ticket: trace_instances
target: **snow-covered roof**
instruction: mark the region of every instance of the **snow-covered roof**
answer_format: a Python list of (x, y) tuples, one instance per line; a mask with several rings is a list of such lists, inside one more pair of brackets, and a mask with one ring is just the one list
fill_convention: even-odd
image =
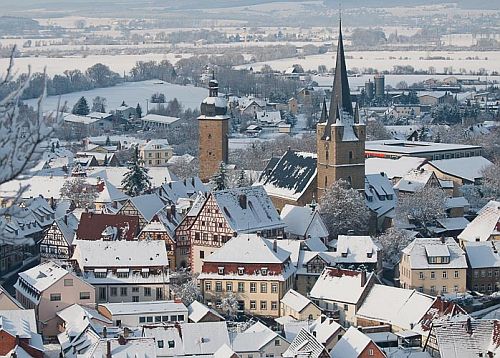
[(227, 101), (224, 97), (216, 96), (218, 97), (212, 96), (214, 97), (208, 96), (210, 97), (206, 97), (202, 102), (203, 104), (214, 105), (217, 107), (222, 108), (226, 108), (227, 106)]
[(496, 241), (490, 241), (484, 242), (465, 242), (464, 245), (470, 267), (470, 268), (474, 269), (481, 268), (485, 268), (500, 267), (500, 255), (498, 251), (499, 247)]
[(433, 304), (434, 298), (414, 290), (412, 290), (375, 284), (360, 307), (357, 312), (357, 316), (370, 320), (382, 322), (398, 327), (399, 329), (410, 330), (418, 323)]
[(461, 196), (462, 197), (458, 197), (446, 198), (445, 203), (445, 207), (446, 209), (457, 208), (465, 208), (469, 207), (469, 203), (467, 199), (465, 197)]
[(170, 149), (172, 148), (169, 143), (167, 139), (155, 139), (149, 141), (145, 144), (141, 146), (141, 150), (149, 151), (152, 150), (163, 150)]
[(214, 353), (213, 358), (231, 358), (240, 357), (226, 344), (224, 344)]
[(209, 313), (210, 313), (215, 316), (220, 318), (221, 321), (225, 320), (224, 319), (218, 312), (214, 310), (195, 300), (188, 307), (189, 322), (190, 321), (196, 323), (200, 321), (202, 319)]
[(279, 337), (279, 335), (275, 332), (261, 323), (257, 322), (241, 333), (236, 333), (231, 335), (231, 345), (235, 352), (241, 353), (247, 353), (258, 352), (270, 342)]
[(253, 186), (217, 191), (212, 193), (213, 197), (231, 228), (238, 233), (245, 233), (254, 232), (258, 230), (265, 230), (281, 228), (285, 226), (271, 200), (262, 186)]
[(331, 253), (335, 259), (336, 264), (346, 263), (376, 263), (380, 248), (378, 247), (370, 236), (353, 236), (339, 235), (337, 241), (337, 252)]
[(282, 220), (287, 226), (285, 230), (286, 232), (296, 236), (307, 238), (308, 236), (321, 238), (328, 237), (329, 233), (327, 228), (318, 211), (308, 205), (304, 207), (286, 204), (283, 208), (280, 214)]
[(277, 160), (272, 158), (262, 173), (256, 185), (263, 185), (266, 191), (270, 195), (294, 200), (298, 200), (312, 184), (317, 174), (317, 159), (316, 154), (303, 152), (296, 152), (289, 149), (282, 157)]
[(377, 140), (373, 141), (366, 141), (365, 148), (367, 152), (379, 152), (396, 153), (402, 155), (417, 155), (422, 153), (437, 152), (459, 150), (464, 150), (481, 149), (481, 146), (461, 144), (439, 143), (432, 142), (396, 140)]
[(489, 240), (492, 235), (500, 235), (500, 201), (490, 201), (479, 211), (477, 217), (467, 225), (467, 227), (458, 236), (459, 239), (465, 241), (484, 241)]
[(191, 163), (195, 158), (195, 157), (187, 153), (186, 154), (180, 155), (174, 155), (168, 160), (167, 164), (170, 165), (176, 164)]
[[(448, 231), (463, 230), (469, 223), (469, 222), (466, 218), (462, 217), (455, 217), (451, 218), (443, 218), (437, 219), (438, 224), (443, 227), (443, 229)], [(438, 230), (434, 230), (434, 232), (439, 233), (439, 228)]]
[(59, 229), (64, 238), (69, 245), (71, 245), (75, 236), (78, 226), (79, 222), (77, 218), (72, 213), (64, 215), (66, 216), (59, 218), (54, 221), (55, 224)]
[(83, 124), (84, 125), (89, 125), (99, 121), (100, 120), (104, 118), (100, 118), (85, 116), (72, 114), (68, 114), (63, 116), (63, 120), (66, 122)]
[(313, 304), (312, 301), (298, 292), (292, 289), (290, 289), (283, 297), (280, 302), (286, 305), (295, 311), (299, 313), (310, 304)]
[[(417, 238), (402, 250), (404, 254), (409, 255), (410, 265), (411, 269), (454, 268), (467, 268), (467, 264), (464, 251), (458, 245), (453, 238), (445, 238), (443, 243), (441, 238)], [(429, 263), (428, 257), (436, 257), (434, 256), (449, 257), (449, 263)]]
[(162, 241), (147, 240), (137, 241), (105, 241), (99, 240), (95, 241), (79, 240), (75, 240), (76, 249), (73, 255), (73, 259), (77, 260), (81, 269), (85, 268), (102, 267), (149, 267), (168, 266), (168, 261), (165, 243)]
[(365, 175), (365, 202), (369, 208), (371, 210), (376, 213), (378, 217), (385, 215), (389, 215), (394, 209), (396, 205), (396, 196), (391, 182), (385, 174), (378, 173), (380, 174), (369, 174)]
[[(88, 177), (105, 179), (118, 189), (123, 189), (122, 182), (124, 176), (128, 171), (128, 167), (91, 167), (87, 173)], [(171, 181), (180, 180), (166, 167), (149, 167), (148, 170), (148, 175), (150, 178), (151, 184), (153, 188), (159, 187), (163, 184)]]
[(142, 337), (140, 338), (135, 337), (131, 338), (130, 337), (125, 339), (126, 344), (121, 344), (120, 339), (112, 338), (103, 338), (87, 353), (89, 357), (96, 358), (104, 358), (109, 357), (108, 353), (108, 346), (110, 349), (112, 358), (128, 358), (132, 357), (137, 358), (157, 358), (155, 339)]
[(95, 112), (91, 112), (85, 116), (95, 119), (107, 119), (113, 116), (109, 113)]
[(425, 158), (404, 156), (397, 159), (381, 158), (366, 158), (365, 163), (365, 172), (367, 175), (372, 174), (378, 174), (383, 171), (389, 179), (398, 178), (402, 178), (409, 172), (420, 167), (426, 160)]
[(335, 334), (340, 330), (345, 329), (341, 325), (332, 318), (327, 317), (322, 315), (310, 324), (309, 329), (315, 336), (319, 342), (325, 345), (332, 337)]
[(333, 348), (329, 355), (333, 358), (358, 358), (368, 345), (372, 342), (370, 338), (366, 335), (354, 327), (350, 327)]
[[(340, 269), (332, 267), (325, 267), (319, 278), (317, 280), (310, 293), (310, 297), (317, 299), (354, 304), (358, 303), (362, 296), (364, 291), (371, 285), (367, 284), (373, 279), (373, 273), (369, 273), (357, 271)], [(366, 281), (364, 285), (362, 285), (362, 275), (366, 274)]]
[[(37, 323), (34, 309), (17, 309), (15, 310), (0, 310), (0, 331), (6, 331), (9, 335), (23, 339), (28, 339), (28, 346), (29, 346), (43, 353), (44, 349), (43, 341), (41, 335), (37, 333)], [(24, 351), (20, 352), (16, 349), (17, 357), (25, 357), (33, 357)], [(12, 354), (6, 354), (5, 357), (12, 357)], [(16, 345), (18, 349), (20, 347)]]
[(174, 312), (187, 314), (188, 309), (186, 307), (182, 302), (170, 301), (145, 301), (143, 302), (131, 302), (109, 303), (101, 303), (100, 306), (107, 309), (112, 316), (127, 315), (132, 315), (160, 313), (170, 313)]
[(264, 122), (276, 125), (281, 122), (281, 115), (280, 111), (261, 111), (256, 113), (257, 120), (261, 122)]
[(206, 186), (202, 183), (199, 177), (192, 177), (182, 180), (170, 181), (162, 185), (160, 193), (161, 198), (171, 203), (176, 204), (178, 203), (179, 199), (189, 199), (193, 198), (198, 193), (206, 193), (208, 190)]
[(99, 203), (111, 203), (115, 201), (123, 201), (128, 199), (129, 197), (114, 186), (110, 181), (104, 180), (103, 185), (98, 186), (99, 190), (102, 186), (102, 190), (99, 191), (98, 196), (95, 201)]
[(129, 201), (139, 212), (142, 216), (146, 222), (150, 222), (154, 217), (157, 213), (165, 207), (164, 203), (157, 194), (146, 194), (130, 198)]
[(155, 114), (150, 113), (141, 118), (142, 121), (160, 124), (168, 124), (166, 125), (172, 124), (181, 119), (177, 117), (175, 117), (167, 116)]
[(474, 183), (476, 179), (481, 179), (483, 176), (482, 172), (486, 168), (494, 164), (482, 156), (476, 156), (474, 157), (468, 157), (448, 159), (436, 160), (429, 161), (425, 166), (431, 166), (443, 173), (455, 177)]
[(296, 266), (299, 259), (299, 254), (301, 251), (301, 245), (302, 241), (301, 240), (289, 239), (283, 240), (277, 240), (277, 245), (284, 250), (289, 252), (290, 254), (290, 258), (292, 263)]
[(325, 347), (321, 344), (318, 340), (307, 328), (303, 327), (299, 332), (291, 343), (287, 350), (283, 353), (283, 357), (291, 358), (300, 357), (304, 356), (310, 358), (318, 358), (328, 354)]
[[(33, 287), (40, 293), (47, 289), (57, 282), (69, 272), (52, 261), (49, 261), (36, 266), (23, 272), (19, 273), (19, 277), (26, 283)], [(19, 281), (16, 284), (17, 287), (19, 285)]]
[(419, 169), (413, 170), (409, 172), (400, 180), (395, 184), (394, 188), (401, 192), (414, 192), (419, 190), (425, 187), (426, 185), (431, 179), (435, 174), (431, 171)]
[(212, 254), (207, 257), (204, 261), (206, 262), (225, 263), (250, 263), (269, 264), (273, 263), (284, 264), (289, 258), (291, 254), (277, 245), (275, 252), (273, 249), (273, 242), (256, 234), (242, 234), (233, 238)]

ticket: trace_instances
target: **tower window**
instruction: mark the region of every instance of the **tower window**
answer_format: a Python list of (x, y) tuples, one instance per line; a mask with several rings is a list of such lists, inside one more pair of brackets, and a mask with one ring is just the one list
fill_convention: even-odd
[(324, 179), (324, 185), (326, 189), (328, 186), (328, 179), (326, 175)]
[(351, 151), (349, 151), (349, 161), (351, 162), (353, 158), (353, 152)]
[(326, 160), (328, 161), (329, 159), (329, 152), (330, 151), (326, 150), (325, 155)]
[(213, 137), (212, 136), (211, 134), (208, 134), (208, 137), (209, 139)]
[(352, 180), (351, 176), (348, 176), (347, 178), (347, 182), (352, 186)]

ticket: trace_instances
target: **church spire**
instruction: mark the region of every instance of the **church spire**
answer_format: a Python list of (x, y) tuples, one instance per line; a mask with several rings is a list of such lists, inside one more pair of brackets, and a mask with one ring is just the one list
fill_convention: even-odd
[(353, 116), (353, 111), (351, 98), (346, 67), (342, 33), (341, 24), (341, 20), (339, 20), (339, 33), (334, 80), (329, 111), (330, 115), (328, 119), (323, 138), (330, 137), (330, 125), (335, 123), (338, 119), (336, 113), (344, 112)]
[(320, 123), (326, 123), (328, 119), (327, 107), (326, 103), (326, 99), (324, 98), (323, 100), (321, 116), (319, 122)]

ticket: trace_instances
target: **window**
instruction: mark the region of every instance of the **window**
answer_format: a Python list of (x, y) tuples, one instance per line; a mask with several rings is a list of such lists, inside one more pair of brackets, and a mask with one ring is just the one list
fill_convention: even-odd
[(244, 282), (238, 282), (238, 291), (239, 293), (243, 293), (245, 292), (244, 287)]
[(172, 341), (168, 341), (168, 348), (174, 348), (175, 346), (175, 341), (171, 340)]
[(90, 299), (90, 292), (80, 292), (80, 298), (81, 300)]
[(132, 296), (132, 302), (139, 302), (139, 296)]
[(435, 273), (433, 270), (430, 275), (431, 280), (432, 279), (435, 279)]
[(153, 321), (153, 317), (152, 316), (148, 316), (147, 318), (146, 316), (146, 320), (148, 323), (152, 323)]
[(184, 321), (184, 315), (178, 315), (177, 318), (178, 321)]
[(488, 270), (488, 277), (492, 277), (492, 270)]
[(218, 281), (216, 283), (216, 292), (222, 292), (222, 282)]
[(447, 286), (442, 286), (442, 293), (447, 293)]
[(425, 272), (419, 272), (419, 279), (423, 279), (422, 280), (425, 278), (424, 273)]
[(107, 273), (106, 271), (104, 272), (95, 272), (94, 270), (94, 277), (97, 278), (105, 278), (107, 277)]
[(267, 301), (260, 301), (260, 309), (263, 310), (267, 310)]
[(127, 296), (127, 287), (121, 287), (120, 290), (120, 296)]
[(250, 301), (250, 310), (256, 310), (256, 301)]
[(263, 293), (267, 293), (267, 283), (264, 282), (260, 284), (260, 292)]
[(374, 356), (374, 350), (373, 349), (369, 349), (368, 351), (368, 355), (370, 356)]
[(455, 285), (454, 288), (454, 292), (457, 293), (458, 291), (459, 290), (457, 285)]
[(244, 273), (244, 268), (242, 267), (238, 267), (238, 275), (243, 275)]
[(144, 316), (140, 316), (142, 317), (139, 317), (139, 323), (145, 323), (146, 319)]
[(477, 278), (479, 277), (479, 271), (475, 270), (474, 273), (474, 277)]
[(128, 271), (126, 272), (117, 272), (116, 275), (118, 278), (127, 278), (129, 277), (129, 273)]
[(231, 292), (233, 291), (232, 282), (227, 282), (226, 285), (226, 290), (227, 292)]
[(144, 287), (144, 296), (151, 296), (151, 288), (149, 287)]
[(211, 281), (206, 281), (205, 284), (205, 291), (211, 291), (212, 287), (211, 289)]
[(280, 346), (281, 344), (281, 343), (280, 339), (275, 339), (274, 343), (276, 347), (277, 346)]
[(50, 301), (61, 301), (61, 294), (59, 293), (52, 293), (54, 294), (50, 294)]
[(116, 296), (118, 295), (117, 290), (117, 288), (115, 287), (111, 287), (110, 290), (110, 296)]
[(276, 283), (271, 283), (271, 293), (277, 293), (278, 291), (278, 284)]
[(139, 291), (139, 287), (132, 287), (132, 292), (134, 293), (138, 293)]
[(64, 286), (73, 286), (73, 279), (64, 279)]
[(169, 321), (169, 317), (167, 316), (162, 316), (162, 322), (168, 322)]
[(455, 270), (454, 272), (454, 276), (455, 278), (459, 278), (459, 271)]
[(268, 272), (268, 268), (263, 267), (261, 270), (261, 275), (266, 276)]
[(157, 343), (158, 348), (164, 348), (164, 341), (162, 340), (158, 340)]
[(204, 259), (204, 251), (200, 251), (199, 254), (200, 259)]
[(99, 287), (99, 300), (102, 301), (106, 300), (106, 288), (104, 287)]
[(344, 311), (348, 311), (349, 307), (347, 304), (344, 304)]
[(218, 274), (220, 275), (224, 275), (224, 267), (218, 267)]
[(278, 309), (278, 305), (277, 301), (272, 301), (271, 304), (271, 310), (276, 311)]
[(443, 271), (442, 273), (442, 277), (443, 279), (447, 279), (447, 271)]
[(430, 291), (432, 294), (435, 293), (435, 286), (433, 286), (435, 285), (431, 286)]
[(155, 316), (154, 319), (155, 323), (161, 322), (161, 316)]
[(256, 284), (255, 282), (251, 282), (250, 285), (250, 292), (252, 293), (256, 293)]

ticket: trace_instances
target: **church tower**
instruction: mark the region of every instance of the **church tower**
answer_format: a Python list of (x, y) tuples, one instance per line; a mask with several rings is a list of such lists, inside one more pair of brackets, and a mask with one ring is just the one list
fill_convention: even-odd
[(228, 123), (230, 118), (227, 114), (227, 102), (225, 98), (218, 96), (218, 82), (213, 77), (209, 84), (209, 96), (204, 99), (200, 108), (201, 114), (198, 118), (199, 122), (199, 173), (200, 179), (204, 182), (209, 181), (213, 174), (217, 172), (221, 162), (228, 163)]
[(349, 182), (353, 188), (364, 191), (365, 173), (365, 150), (366, 130), (365, 125), (360, 119), (358, 106), (353, 109), (347, 75), (341, 28), (340, 23), (334, 80), (329, 110), (327, 111), (326, 101), (324, 100), (320, 122), (317, 126), (317, 196), (321, 198), (326, 188), (330, 187), (336, 180), (343, 179)]

